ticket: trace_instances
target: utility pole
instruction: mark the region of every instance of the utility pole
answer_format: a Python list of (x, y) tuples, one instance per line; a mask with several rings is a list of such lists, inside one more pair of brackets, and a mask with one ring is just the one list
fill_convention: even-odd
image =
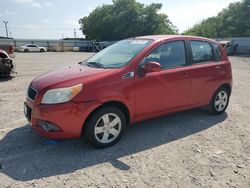
[(8, 28), (7, 27), (8, 21), (3, 21), (4, 25), (5, 23), (6, 35), (8, 39)]
[(62, 36), (61, 49), (62, 53), (64, 50), (64, 42), (63, 41), (64, 37), (64, 33), (61, 34)]
[(11, 31), (9, 32), (10, 38), (12, 38), (12, 34)]
[(74, 36), (76, 39), (76, 29), (74, 29)]

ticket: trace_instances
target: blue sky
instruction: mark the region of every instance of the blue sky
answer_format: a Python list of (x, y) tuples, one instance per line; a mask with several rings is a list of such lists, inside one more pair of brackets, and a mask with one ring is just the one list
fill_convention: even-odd
[[(103, 4), (110, 4), (113, 0), (86, 0), (88, 1), (80, 0), (1, 0), (0, 19), (0, 36), (6, 36), (3, 20), (7, 20), (9, 29), (13, 38), (32, 39), (58, 39), (62, 37), (62, 32), (64, 37), (74, 37), (74, 27), (77, 33), (77, 37), (83, 37), (82, 33), (79, 29), (78, 19), (82, 17), (88, 15), (94, 8)], [(208, 17), (216, 15), (221, 9), (227, 7), (230, 3), (240, 1), (238, 0), (174, 0), (156, 0), (152, 1), (148, 0), (137, 0), (137, 1), (145, 4), (156, 3), (162, 3), (163, 5), (161, 12), (166, 13), (175, 26), (182, 32), (201, 20)]]

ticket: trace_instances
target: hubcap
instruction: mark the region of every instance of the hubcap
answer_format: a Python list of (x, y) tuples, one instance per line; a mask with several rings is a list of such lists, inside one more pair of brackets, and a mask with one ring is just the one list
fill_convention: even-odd
[(108, 114), (103, 115), (97, 122), (95, 126), (95, 130), (94, 131), (95, 137), (99, 142), (104, 143), (109, 143), (116, 139), (118, 136), (121, 130), (121, 120), (117, 115), (112, 113), (108, 113)]
[(223, 111), (225, 108), (227, 104), (228, 100), (228, 96), (226, 92), (224, 91), (220, 91), (217, 95), (215, 99), (215, 107), (217, 111)]

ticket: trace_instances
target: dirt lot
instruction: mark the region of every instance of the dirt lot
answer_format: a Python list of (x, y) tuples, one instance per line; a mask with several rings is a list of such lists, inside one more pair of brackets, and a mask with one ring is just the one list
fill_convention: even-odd
[(198, 187), (250, 187), (250, 118), (249, 114), (250, 104), (250, 58), (245, 57), (232, 57), (234, 80), (234, 86), (230, 104), (227, 112), (219, 116), (211, 116), (203, 110), (192, 110), (140, 123), (130, 127), (120, 142), (114, 146), (103, 150), (94, 149), (80, 139), (68, 140), (56, 145), (47, 145), (44, 138), (37, 135), (29, 126), (23, 115), (23, 104), (27, 86), (32, 79), (40, 74), (69, 64), (76, 63), (90, 55), (86, 53), (76, 53), (33, 53), (29, 54), (17, 53), (15, 59), (18, 73), (13, 79), (0, 79), (0, 183), (0, 187), (87, 187)]

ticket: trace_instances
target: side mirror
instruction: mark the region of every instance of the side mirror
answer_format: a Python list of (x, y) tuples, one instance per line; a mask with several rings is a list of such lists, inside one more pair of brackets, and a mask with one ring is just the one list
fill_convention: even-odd
[(139, 67), (138, 72), (139, 75), (142, 76), (143, 76), (147, 73), (153, 72), (157, 72), (161, 71), (161, 66), (158, 62), (152, 61), (149, 62), (144, 65)]
[(144, 67), (144, 71), (147, 73), (153, 72), (157, 72), (161, 71), (161, 65), (157, 62), (153, 61), (149, 61), (151, 62), (146, 63)]

